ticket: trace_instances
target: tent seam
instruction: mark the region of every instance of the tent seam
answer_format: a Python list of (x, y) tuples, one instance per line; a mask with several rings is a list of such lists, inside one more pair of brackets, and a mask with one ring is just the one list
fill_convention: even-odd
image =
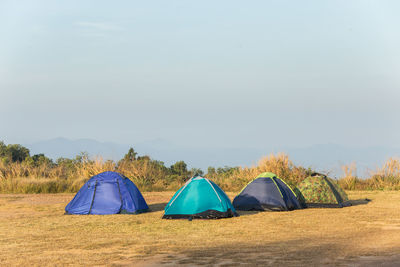
[(296, 193), (295, 193), (289, 185), (282, 179), (278, 177), (276, 178), (278, 178), (290, 189), (293, 194), (297, 197)]
[(217, 196), (221, 204), (222, 204), (222, 201), (217, 192), (211, 183), (207, 178), (204, 178), (209, 184), (210, 185)]
[(94, 188), (94, 191), (90, 207), (88, 214), (91, 214), (92, 207), (94, 202), (95, 194), (96, 194), (97, 184), (98, 181), (96, 180)]
[(283, 195), (279, 187), (273, 178), (270, 178), (274, 183), (280, 194), (283, 200), (284, 200)]
[[(343, 205), (340, 203), (343, 203), (343, 199), (337, 191), (332, 184), (327, 178), (328, 177), (324, 177), (325, 180), (327, 184), (331, 190), (333, 195), (335, 198), (337, 203), (341, 206)], [(341, 202), (338, 201), (342, 200), (341, 201)]]
[(122, 196), (120, 188), (120, 185), (118, 179), (116, 179), (117, 184), (118, 186), (119, 194), (121, 205), (119, 210), (119, 214), (121, 212), (123, 204)]
[(259, 178), (256, 178), (252, 180), (245, 185), (237, 195), (237, 196), (241, 194), (246, 187), (251, 183), (257, 179)]
[[(186, 183), (182, 189), (174, 199), (173, 199), (169, 205), (170, 208), (173, 203), (180, 195), (187, 187), (187, 186), (191, 181), (193, 178), (193, 177), (189, 179)], [(169, 209), (168, 207), (167, 211)]]

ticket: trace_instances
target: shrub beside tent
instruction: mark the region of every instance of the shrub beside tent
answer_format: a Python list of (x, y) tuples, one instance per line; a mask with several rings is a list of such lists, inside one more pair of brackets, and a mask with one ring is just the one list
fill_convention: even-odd
[(148, 211), (148, 206), (142, 195), (136, 186), (131, 180), (116, 172), (107, 171), (96, 175), (89, 179), (65, 208), (66, 214), (97, 214), (101, 215), (110, 214), (135, 214)]
[(273, 211), (287, 211), (302, 208), (292, 189), (283, 180), (279, 178), (273, 173), (269, 172), (266, 172), (261, 174), (244, 187), (240, 193), (234, 198), (233, 204), (236, 209), (250, 211), (248, 210)]
[(321, 174), (316, 173), (303, 180), (297, 187), (301, 194), (300, 198), (303, 198), (308, 208), (309, 207), (339, 207), (350, 206), (351, 204), (346, 193), (338, 184), (335, 180), (331, 179), (326, 176)]
[(165, 208), (163, 219), (213, 219), (226, 218), (238, 216), (230, 200), (223, 190), (213, 182), (205, 178), (197, 176), (192, 178), (185, 183), (185, 185), (178, 190), (171, 199)]

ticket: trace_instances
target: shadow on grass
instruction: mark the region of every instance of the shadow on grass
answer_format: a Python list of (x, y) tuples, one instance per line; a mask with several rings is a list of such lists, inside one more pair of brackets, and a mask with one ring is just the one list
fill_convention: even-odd
[(236, 211), (240, 216), (244, 216), (253, 215), (260, 213), (261, 212), (265, 212), (263, 211), (256, 211), (254, 210), (250, 211), (236, 210)]
[(350, 206), (365, 205), (372, 201), (371, 199), (366, 198), (364, 199), (351, 200), (347, 201), (352, 205)]
[[(226, 246), (217, 246), (201, 249), (194, 249), (182, 251), (178, 254), (171, 254), (165, 257), (155, 265), (178, 266), (260, 266), (275, 266), (279, 265), (286, 266), (345, 266), (349, 265), (354, 266), (397, 266), (392, 264), (399, 262), (400, 256), (393, 258), (389, 258), (394, 252), (384, 251), (371, 253), (361, 252), (356, 249), (350, 252), (346, 248), (346, 246), (340, 245), (333, 240), (328, 240), (297, 239), (295, 240), (250, 245), (243, 243), (238, 243)], [(364, 255), (374, 255), (369, 258)]]
[(167, 202), (163, 202), (165, 203), (160, 203), (150, 204), (148, 205), (149, 209), (149, 212), (154, 212), (163, 211), (165, 207), (167, 204)]
[(285, 266), (304, 266), (308, 265), (315, 266), (326, 264), (326, 258), (329, 258), (329, 254), (320, 252), (336, 249), (336, 245), (331, 243), (317, 246), (301, 245), (299, 244), (309, 243), (304, 240), (297, 240), (295, 241), (274, 242), (267, 244), (259, 244), (252, 246), (247, 244), (239, 243), (222, 247), (217, 246), (210, 248), (187, 250), (180, 254), (170, 255), (163, 259), (160, 263), (169, 266), (243, 266), (274, 266), (281, 263)]
[[(167, 204), (167, 202), (162, 202), (164, 203), (159, 203), (149, 204), (149, 212), (154, 212), (163, 211), (165, 207)], [(363, 205), (365, 205), (372, 201), (372, 200), (365, 198), (367, 199), (362, 199), (352, 200), (348, 201), (349, 205), (344, 207), (352, 206)], [(254, 210), (250, 211), (236, 210), (237, 213), (241, 216), (246, 216), (253, 215), (257, 214), (261, 212), (278, 212), (276, 211), (258, 211)], [(329, 207), (325, 205), (323, 205), (319, 208), (329, 208)], [(314, 207), (308, 207), (311, 208), (316, 208)]]
[(366, 199), (349, 200), (345, 202), (342, 203), (342, 205), (336, 204), (315, 203), (306, 203), (307, 207), (307, 209), (320, 208), (343, 208), (361, 205), (365, 205), (372, 201), (372, 200), (365, 198)]

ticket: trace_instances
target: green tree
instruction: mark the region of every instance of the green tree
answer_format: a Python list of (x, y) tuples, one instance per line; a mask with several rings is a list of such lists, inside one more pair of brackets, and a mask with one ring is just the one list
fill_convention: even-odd
[(180, 176), (184, 176), (188, 174), (187, 167), (186, 163), (183, 161), (179, 161), (175, 163), (175, 164), (171, 166), (171, 170), (173, 174), (176, 174)]
[(213, 167), (208, 167), (207, 171), (207, 175), (211, 176), (216, 174), (216, 169)]
[(8, 153), (7, 147), (2, 140), (1, 142), (0, 140), (0, 158), (6, 157), (7, 155), (7, 151)]
[(45, 165), (45, 164), (49, 166), (53, 165), (53, 161), (49, 158), (47, 157), (43, 154), (36, 154), (32, 156), (32, 159), (35, 165), (37, 166), (41, 165)]
[(61, 171), (59, 175), (60, 179), (61, 178), (67, 179), (69, 177), (73, 176), (76, 172), (76, 170), (78, 166), (77, 162), (73, 159), (66, 158), (60, 157), (62, 158), (58, 158), (56, 161), (57, 166), (60, 167)]
[(7, 155), (12, 162), (21, 162), (25, 160), (26, 158), (30, 156), (30, 154), (29, 149), (18, 144), (11, 144), (7, 146)]
[(131, 147), (128, 152), (127, 155), (126, 153), (123, 159), (125, 161), (135, 161), (136, 159), (137, 154), (132, 147)]
[(56, 161), (57, 166), (58, 165), (72, 166), (71, 167), (74, 165), (74, 160), (72, 159), (60, 157), (60, 159), (59, 157)]
[(81, 152), (80, 154), (75, 157), (74, 162), (77, 163), (89, 163), (90, 161), (88, 152)]
[(192, 168), (190, 171), (190, 173), (192, 177), (199, 176), (203, 176), (204, 174), (204, 173), (201, 169), (197, 168)]
[(146, 154), (145, 156), (141, 156), (137, 157), (137, 160), (140, 161), (149, 161), (152, 159), (148, 156)]

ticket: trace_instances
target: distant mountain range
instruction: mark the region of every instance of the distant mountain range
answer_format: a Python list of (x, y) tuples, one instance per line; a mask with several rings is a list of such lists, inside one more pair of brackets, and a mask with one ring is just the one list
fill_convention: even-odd
[(185, 147), (174, 144), (165, 140), (159, 139), (130, 145), (107, 142), (101, 142), (91, 139), (82, 139), (72, 140), (64, 138), (56, 138), (24, 145), (30, 149), (31, 154), (43, 153), (54, 160), (60, 157), (73, 158), (81, 152), (87, 152), (92, 156), (101, 156), (105, 159), (120, 160), (131, 146), (141, 155), (149, 155), (151, 158), (163, 161), (168, 166), (179, 160), (184, 160), (191, 167), (201, 168), (206, 171), (208, 166), (218, 167), (229, 166), (249, 166), (257, 163), (260, 158), (273, 152), (283, 152), (287, 153), (292, 161), (305, 167), (311, 167), (319, 171), (328, 172), (335, 177), (341, 175), (341, 165), (353, 162), (357, 163), (358, 175), (363, 176), (367, 175), (368, 170), (373, 170), (382, 165), (384, 161), (391, 157), (400, 157), (400, 148), (372, 147), (350, 147), (334, 144), (323, 144), (310, 146), (302, 148), (234, 148), (212, 147), (207, 148)]
[(56, 138), (38, 142), (31, 144), (24, 145), (29, 148), (32, 154), (44, 153), (47, 156), (53, 159), (56, 159), (60, 157), (73, 158), (81, 152), (87, 152), (92, 156), (96, 155), (100, 155), (107, 159), (119, 159), (128, 151), (129, 147), (128, 145), (119, 144), (110, 142), (101, 142), (91, 139), (82, 139), (72, 140), (64, 138)]

